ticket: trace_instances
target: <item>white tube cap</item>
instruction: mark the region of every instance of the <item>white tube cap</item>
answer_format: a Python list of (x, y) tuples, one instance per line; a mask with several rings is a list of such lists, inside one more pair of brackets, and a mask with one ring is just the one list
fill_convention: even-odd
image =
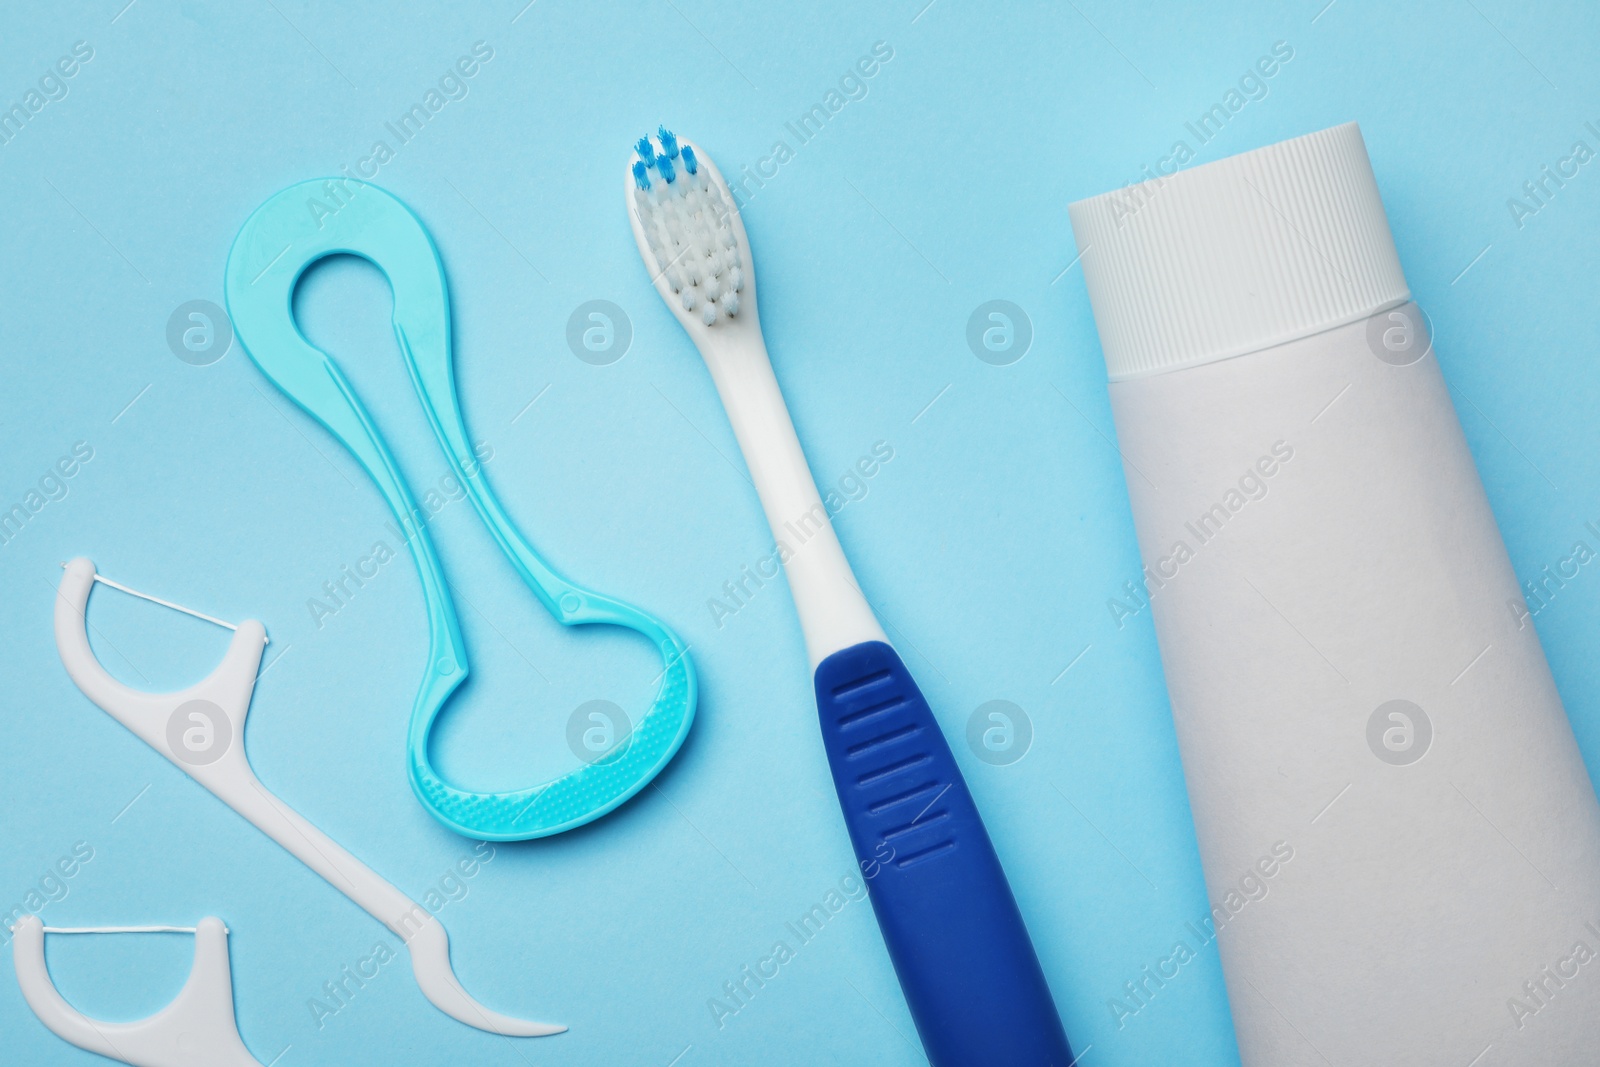
[(1069, 211), (1110, 380), (1141, 377), (1246, 354), (1358, 320), (1410, 299), (1359, 127), (1349, 123), (1070, 204)]

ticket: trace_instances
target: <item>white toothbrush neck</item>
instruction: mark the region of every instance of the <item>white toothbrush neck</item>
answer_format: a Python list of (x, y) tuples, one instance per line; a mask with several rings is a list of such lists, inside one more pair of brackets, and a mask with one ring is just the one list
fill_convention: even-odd
[(813, 670), (826, 656), (865, 641), (887, 641), (887, 637), (859, 588), (821, 500), (779, 388), (758, 325), (742, 323), (704, 340), (700, 347), (734, 431), (777, 544), (788, 552), (779, 551), (801, 624)]

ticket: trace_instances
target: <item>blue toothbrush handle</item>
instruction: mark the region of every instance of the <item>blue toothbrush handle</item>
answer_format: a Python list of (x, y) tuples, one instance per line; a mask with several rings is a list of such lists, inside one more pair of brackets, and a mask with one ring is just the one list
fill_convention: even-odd
[(935, 1067), (1066, 1067), (1074, 1061), (1049, 989), (1003, 870), (968, 789), (928, 705), (893, 648), (871, 640), (829, 655), (816, 669), (815, 684), (822, 733), (843, 814), (888, 951), (930, 1063)]

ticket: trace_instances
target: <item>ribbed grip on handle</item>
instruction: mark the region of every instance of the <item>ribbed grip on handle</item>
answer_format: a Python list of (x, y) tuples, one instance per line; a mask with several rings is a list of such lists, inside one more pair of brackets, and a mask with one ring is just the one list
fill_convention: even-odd
[(935, 1067), (1070, 1067), (1072, 1054), (1041, 969), (1000, 863), (945, 739), (926, 702), (895, 651), (883, 642), (863, 642), (833, 654), (817, 666), (815, 683), (822, 733), (840, 803), (887, 948), (930, 1063)]

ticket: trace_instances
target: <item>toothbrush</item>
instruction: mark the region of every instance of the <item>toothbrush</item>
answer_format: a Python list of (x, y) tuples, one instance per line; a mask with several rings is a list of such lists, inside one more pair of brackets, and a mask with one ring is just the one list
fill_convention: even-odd
[[(856, 582), (819, 496), (773, 373), (759, 323), (751, 248), (730, 190), (711, 160), (664, 129), (638, 141), (625, 183), (633, 234), (656, 288), (697, 346), (721, 397), (775, 539), (788, 548), (783, 562), (810, 656), (823, 741), (849, 836), (867, 883), (880, 929), (929, 1061), (935, 1067), (1070, 1067), (1072, 1055), (1043, 973), (991, 841), (939, 726)], [(802, 544), (791, 530), (808, 531)]]

